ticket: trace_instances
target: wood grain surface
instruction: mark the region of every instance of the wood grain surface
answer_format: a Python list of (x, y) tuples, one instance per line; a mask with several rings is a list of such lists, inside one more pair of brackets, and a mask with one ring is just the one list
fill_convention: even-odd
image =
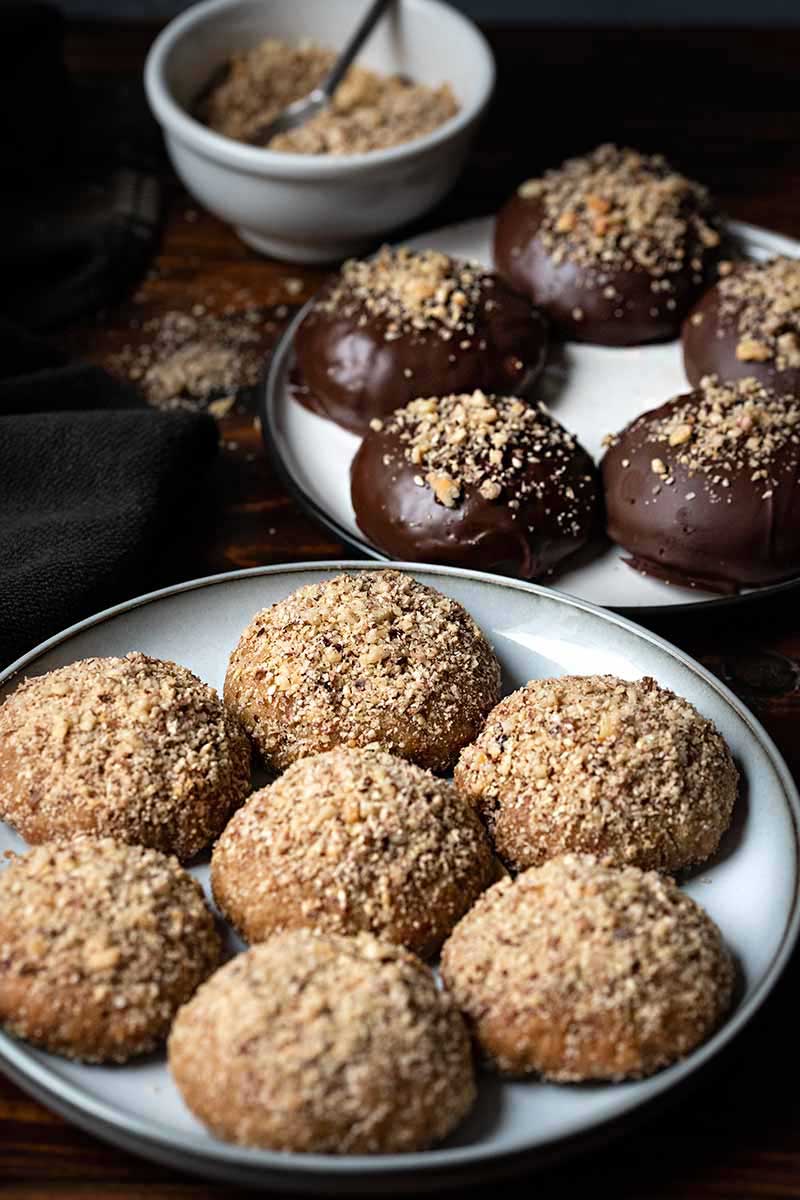
[[(796, 95), (800, 31), (570, 31), (527, 27), (488, 30), (500, 68), (497, 96), (462, 178), (451, 195), (423, 224), (431, 226), (493, 211), (518, 180), (604, 139), (667, 152), (685, 171), (707, 181), (731, 216), (800, 237), (800, 118)], [(794, 1082), (799, 969), (795, 962), (758, 1016), (713, 1072), (675, 1104), (647, 1115), (633, 1132), (564, 1166), (508, 1184), (538, 1197), (613, 1196), (621, 1200), (706, 1200), (800, 1197), (800, 1091)], [(317, 288), (324, 272), (261, 260), (185, 196), (165, 168), (169, 207), (159, 258), (134, 299), (69, 332), (74, 348), (100, 362), (146, 335), (141, 327), (149, 317), (201, 305), (212, 312), (256, 306), (265, 309), (265, 351), (270, 349), (292, 311)], [(263, 451), (251, 395), (244, 395), (220, 422), (222, 447), (205, 504), (182, 521), (180, 538), (151, 563), (151, 586), (238, 567), (341, 556), (343, 548), (299, 510), (282, 489)], [(236, 1189), (189, 1178), (110, 1147), (64, 1123), (0, 1076), (0, 1194), (13, 1198), (221, 1198), (239, 1194)], [(736, 611), (664, 618), (653, 627), (707, 664), (739, 694), (765, 724), (800, 779), (800, 626), (797, 597), (790, 596)], [(137, 80), (153, 30), (73, 27), (68, 38), (68, 61), (73, 74), (99, 88)]]

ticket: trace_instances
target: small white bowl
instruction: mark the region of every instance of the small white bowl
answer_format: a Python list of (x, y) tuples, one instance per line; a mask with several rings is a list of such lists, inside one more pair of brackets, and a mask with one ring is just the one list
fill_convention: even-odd
[(163, 130), (173, 166), (191, 194), (206, 208), (234, 226), (242, 239), (260, 252), (299, 262), (325, 262), (355, 254), (375, 238), (414, 218), (435, 204), (453, 183), (463, 163), (477, 123), (491, 95), (495, 76), (494, 59), (485, 39), (469, 20), (440, 0), (399, 0), (374, 31), (357, 61), (381, 73), (404, 73), (418, 82), (434, 85), (449, 81), (460, 104), (459, 113), (431, 133), (389, 149), (348, 156), (306, 155), (270, 151), (244, 144), (214, 132), (189, 115), (192, 102), (211, 74), (231, 53), (251, 47), (270, 35), (293, 43), (305, 37), (338, 50), (349, 35), (364, 8), (364, 3), (344, 0), (204, 0), (171, 22), (153, 43), (144, 69), (148, 101)]

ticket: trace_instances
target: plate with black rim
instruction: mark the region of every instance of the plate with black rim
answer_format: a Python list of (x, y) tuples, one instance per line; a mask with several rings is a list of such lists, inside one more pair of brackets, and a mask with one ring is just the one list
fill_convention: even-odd
[[(575, 1086), (504, 1080), (481, 1070), (477, 1108), (444, 1144), (422, 1152), (372, 1157), (279, 1153), (230, 1145), (211, 1137), (185, 1107), (160, 1054), (113, 1068), (78, 1064), (41, 1052), (0, 1032), (0, 1068), (22, 1087), (73, 1122), (114, 1144), (200, 1175), (271, 1189), (336, 1193), (425, 1191), (543, 1165), (628, 1127), (646, 1110), (666, 1100), (706, 1068), (754, 1015), (776, 983), (796, 941), (800, 919), (798, 902), (800, 798), (779, 752), (750, 712), (726, 687), (692, 659), (653, 634), (614, 614), (549, 588), (471, 571), (398, 563), (418, 579), (463, 603), (489, 637), (502, 664), (505, 692), (535, 677), (606, 672), (628, 679), (649, 675), (689, 700), (721, 730), (740, 768), (742, 787), (733, 823), (714, 859), (680, 883), (716, 920), (739, 966), (739, 987), (735, 1006), (716, 1034), (688, 1057), (648, 1079), (618, 1084)], [(229, 655), (251, 615), (307, 583), (323, 580), (335, 572), (375, 569), (361, 561), (266, 567), (190, 582), (137, 598), (75, 625), (30, 652), (0, 676), (0, 700), (26, 675), (38, 674), (86, 656), (123, 654), (134, 649), (182, 663), (216, 688), (222, 685)], [(3, 852), (24, 850), (22, 841), (0, 822), (0, 871), (5, 867)], [(192, 872), (208, 887), (207, 858), (192, 864)], [(242, 949), (231, 936), (230, 949)]]
[[(370, 542), (357, 526), (350, 498), (350, 465), (361, 439), (309, 410), (293, 396), (290, 377), (294, 364), (294, 336), (312, 300), (296, 315), (275, 350), (260, 398), (260, 415), (264, 440), (284, 483), (300, 505), (345, 544), (366, 557), (385, 562), (390, 557)], [(552, 354), (534, 392), (597, 460), (603, 455), (602, 437), (618, 431), (639, 414), (689, 390), (683, 367), (679, 341), (648, 346), (617, 348), (570, 343)], [(626, 551), (608, 543), (576, 555), (540, 583), (548, 583), (577, 597), (638, 619), (687, 609), (738, 606), (800, 587), (800, 578), (724, 596), (643, 575), (625, 563)], [(408, 240), (413, 249), (430, 248), (490, 265), (493, 218), (485, 217), (444, 227)], [(760, 260), (779, 254), (800, 258), (800, 242), (752, 225), (730, 221), (727, 228), (733, 240), (747, 256)]]

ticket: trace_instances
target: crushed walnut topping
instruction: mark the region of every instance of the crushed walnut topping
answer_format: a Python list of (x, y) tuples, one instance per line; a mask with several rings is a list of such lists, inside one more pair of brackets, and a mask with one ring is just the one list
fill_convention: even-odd
[(719, 303), (719, 321), (722, 331), (734, 326), (737, 334), (736, 358), (744, 362), (773, 362), (777, 370), (800, 369), (800, 260), (777, 257), (768, 261), (743, 265), (719, 281), (717, 288)]
[(555, 263), (570, 261), (584, 267), (600, 269), (596, 286), (607, 289), (610, 280), (603, 272), (643, 270), (649, 274), (659, 290), (670, 291), (672, 275), (692, 269), (701, 281), (704, 256), (720, 244), (720, 233), (710, 212), (707, 190), (673, 171), (665, 159), (606, 144), (584, 157), (569, 159), (558, 169), (548, 171), (540, 180), (528, 180), (517, 190), (521, 198), (541, 204), (543, 215), (537, 235)]
[(462, 752), (455, 773), (456, 786), (478, 805), (500, 856), (508, 864), (522, 870), (563, 852), (583, 851), (613, 856), (617, 863), (673, 871), (712, 855), (729, 822), (737, 791), (737, 772), (721, 734), (688, 702), (647, 677), (633, 682), (602, 675), (535, 680), (503, 699), (489, 717), (479, 738)]
[[(666, 441), (677, 449), (676, 459), (689, 476), (700, 475), (713, 485), (729, 487), (731, 475), (746, 471), (754, 482), (769, 481), (769, 487), (778, 487), (782, 472), (791, 474), (791, 480), (783, 480), (793, 486), (797, 478), (798, 457), (800, 453), (800, 401), (776, 394), (751, 378), (725, 385), (718, 382), (715, 377), (706, 377), (692, 398), (674, 407), (667, 416), (656, 422), (648, 432), (649, 442)], [(796, 446), (798, 451), (790, 462), (778, 463), (778, 455), (788, 445)]]
[(445, 341), (456, 340), (461, 344), (475, 336), (477, 319), (495, 303), (491, 296), (495, 278), (485, 267), (473, 262), (456, 260), (438, 251), (430, 250), (415, 252), (406, 247), (394, 248), (385, 246), (370, 260), (350, 260), (345, 262), (334, 286), (319, 299), (315, 306), (317, 311), (355, 318), (361, 325), (371, 318), (378, 318), (385, 322), (384, 338), (390, 342), (405, 334), (435, 333)]
[(335, 63), (336, 52), (306, 40), (294, 46), (270, 37), (249, 50), (232, 56), (223, 77), (198, 106), (198, 116), (213, 130), (234, 139), (289, 153), (342, 155), (363, 153), (411, 141), (436, 129), (459, 111), (459, 105), (448, 82), (436, 87), (415, 83), (399, 75), (382, 75), (358, 65), (351, 66), (328, 106), (300, 127), (278, 134), (265, 143), (260, 134), (288, 105), (307, 96), (323, 81)]
[[(670, 402), (665, 413), (647, 412), (635, 420), (621, 435), (607, 435), (603, 444), (616, 447), (624, 437), (627, 452), (640, 450), (648, 454), (651, 471), (669, 486), (675, 485), (676, 469), (687, 478), (698, 477), (713, 504), (728, 499), (733, 479), (744, 476), (760, 486), (762, 499), (768, 500), (779, 485), (795, 486), (800, 476), (800, 400), (767, 389), (753, 377), (722, 385), (714, 375), (703, 379), (698, 391)], [(660, 456), (652, 457), (652, 446), (659, 445)], [(622, 461), (623, 468), (631, 466), (631, 458)]]
[(216, 903), (250, 944), (286, 928), (305, 927), (345, 934), (366, 930), (426, 957), (434, 952), (480, 892), (497, 878), (490, 845), (474, 807), (457, 794), (452, 783), (382, 751), (339, 748), (295, 762), (274, 783), (254, 795), (229, 824), (215, 847), (212, 862), (212, 884)]
[(153, 850), (104, 839), (81, 837), (65, 843), (42, 845), (12, 859), (0, 876), (0, 1021), (15, 1034), (60, 1054), (91, 1061), (121, 1061), (154, 1048), (165, 1037), (174, 1014), (217, 965), (222, 948), (199, 884), (171, 858)]
[(497, 884), (480, 898), (444, 947), (441, 975), (470, 1022), (482, 1049), (502, 1069), (518, 1074), (534, 1071), (559, 1082), (645, 1076), (686, 1055), (715, 1029), (731, 1004), (735, 970), (718, 928), (698, 904), (665, 875), (632, 867), (616, 869), (590, 855), (567, 855)]
[[(436, 398), (419, 398), (384, 420), (381, 434), (400, 443), (401, 461), (419, 467), (421, 481), (432, 490), (438, 502), (449, 508), (457, 507), (470, 489), (476, 489), (484, 499), (508, 505), (515, 513), (526, 503), (548, 497), (558, 500), (558, 511), (552, 514), (564, 531), (582, 528), (595, 500), (594, 480), (592, 474), (577, 475), (573, 468), (576, 456), (583, 454), (575, 438), (556, 421), (542, 405), (525, 403), (521, 399), (477, 392)], [(391, 470), (399, 457), (391, 448), (384, 465)]]
[(341, 575), (302, 588), (253, 618), (232, 654), (225, 683), (225, 698), (239, 715), (267, 761), (280, 770), (304, 756), (338, 746), (365, 747), (374, 745), (436, 771), (450, 768), (461, 746), (472, 740), (498, 696), (500, 673), (496, 658), (480, 630), (461, 604), (400, 572), (389, 569)]

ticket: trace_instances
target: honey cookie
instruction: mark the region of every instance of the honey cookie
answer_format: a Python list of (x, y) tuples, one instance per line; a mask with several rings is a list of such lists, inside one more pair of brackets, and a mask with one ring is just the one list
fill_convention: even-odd
[(462, 1017), (438, 987), (431, 970), (408, 952), (363, 933), (353, 938), (298, 930), (278, 935), (233, 959), (216, 973), (177, 1015), (168, 1043), (170, 1069), (188, 1106), (216, 1135), (228, 1141), (275, 1150), (341, 1154), (397, 1153), (422, 1149), (444, 1138), (471, 1108), (476, 1094), (469, 1039)]
[(68, 842), (35, 847), (0, 871), (0, 1023), (9, 1032), (51, 1052), (91, 1062), (122, 1062), (153, 1049), (165, 1038), (175, 1012), (218, 965), (222, 946), (199, 884), (173, 859), (154, 850), (103, 838), (81, 837)]
[(304, 587), (253, 617), (230, 658), (224, 696), (251, 736), (268, 766), (281, 771), (295, 760), (340, 745), (352, 747), (375, 746), (437, 772), (450, 769), (461, 747), (473, 739), (499, 695), (500, 668), (490, 646), (466, 610), (458, 603), (398, 571), (389, 569), (341, 575)]
[(134, 652), (122, 658), (89, 658), (24, 681), (0, 706), (0, 816), (32, 844), (85, 833), (150, 846), (187, 860), (211, 842), (250, 789), (250, 747), (243, 730), (212, 689), (184, 667)]
[(442, 951), (442, 978), (466, 1017), (484, 1054), (501, 1071), (518, 1075), (536, 1073), (556, 1082), (629, 1079), (648, 1075), (687, 1055), (716, 1029), (731, 1004), (734, 968), (716, 925), (700, 907), (667, 877), (633, 867), (613, 868), (591, 856), (567, 855), (492, 887), (459, 924)]

